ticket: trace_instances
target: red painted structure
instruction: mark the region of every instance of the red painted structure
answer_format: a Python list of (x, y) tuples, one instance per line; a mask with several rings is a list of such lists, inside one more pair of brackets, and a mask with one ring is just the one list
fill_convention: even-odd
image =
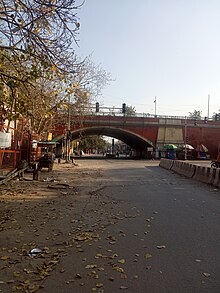
[[(158, 133), (159, 129), (170, 128), (181, 129), (183, 142), (192, 145), (195, 149), (198, 145), (203, 144), (208, 148), (211, 158), (216, 158), (219, 151), (220, 143), (220, 121), (187, 119), (175, 117), (167, 117), (163, 116), (155, 117), (136, 117), (101, 115), (95, 114), (97, 115), (79, 116), (75, 116), (71, 117), (70, 125), (70, 129), (73, 139), (80, 137), (80, 135), (94, 134), (107, 135), (117, 138), (129, 144), (129, 139), (141, 138), (145, 141), (146, 145), (157, 147), (158, 145)], [(61, 136), (65, 136), (66, 131), (68, 128), (68, 117), (61, 114), (54, 119), (52, 131), (53, 133), (53, 137), (57, 138)], [(173, 142), (175, 144), (175, 138)], [(127, 137), (130, 138), (126, 140)]]

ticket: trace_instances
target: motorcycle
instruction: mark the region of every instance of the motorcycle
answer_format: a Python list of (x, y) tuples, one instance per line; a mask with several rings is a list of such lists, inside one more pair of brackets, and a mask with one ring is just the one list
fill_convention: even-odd
[(211, 167), (214, 168), (220, 168), (220, 162), (216, 161), (211, 161)]
[(215, 160), (211, 161), (211, 167), (214, 168), (220, 168), (220, 153), (217, 158), (217, 160)]

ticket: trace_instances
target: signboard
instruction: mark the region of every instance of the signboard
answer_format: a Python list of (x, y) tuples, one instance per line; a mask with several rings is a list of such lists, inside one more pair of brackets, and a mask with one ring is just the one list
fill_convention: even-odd
[(48, 139), (47, 137), (48, 141), (50, 141), (52, 140), (52, 133), (49, 132), (48, 135)]
[(11, 133), (8, 133), (0, 132), (0, 148), (7, 148), (11, 147)]

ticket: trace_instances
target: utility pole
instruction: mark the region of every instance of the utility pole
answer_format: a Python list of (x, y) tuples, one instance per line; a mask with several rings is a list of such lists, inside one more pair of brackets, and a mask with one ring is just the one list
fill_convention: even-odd
[(70, 160), (70, 136), (71, 120), (71, 106), (70, 101), (71, 103), (70, 97), (70, 93), (68, 96), (68, 122), (67, 126), (66, 139), (66, 162), (69, 162)]
[(185, 116), (185, 123), (184, 138), (184, 145), (185, 143), (184, 156), (185, 160), (187, 160), (187, 146), (186, 148), (187, 140), (187, 116)]
[(155, 116), (156, 118), (156, 113), (157, 107), (156, 109), (157, 104), (156, 106), (157, 102), (156, 97), (155, 95), (154, 105), (155, 103)]
[(210, 95), (208, 95), (208, 108), (207, 119), (209, 119), (209, 111), (210, 99)]

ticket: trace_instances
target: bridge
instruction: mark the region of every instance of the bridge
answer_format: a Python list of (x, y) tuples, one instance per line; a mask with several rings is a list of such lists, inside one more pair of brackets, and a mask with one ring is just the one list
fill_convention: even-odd
[(100, 135), (113, 137), (122, 141), (142, 155), (150, 148), (158, 149), (162, 149), (164, 144), (181, 144), (186, 143), (191, 145), (196, 148), (199, 145), (203, 144), (208, 148), (210, 156), (214, 158), (218, 155), (220, 144), (220, 121), (216, 121), (204, 119), (199, 120), (191, 119), (187, 117), (167, 116), (145, 115), (125, 116), (127, 115), (112, 115), (100, 113), (91, 113), (88, 115), (71, 115), (71, 117), (66, 113), (59, 113), (52, 122), (52, 128), (53, 138), (58, 141), (59, 140), (66, 136), (67, 132), (69, 133), (71, 140), (82, 138), (89, 135)]

